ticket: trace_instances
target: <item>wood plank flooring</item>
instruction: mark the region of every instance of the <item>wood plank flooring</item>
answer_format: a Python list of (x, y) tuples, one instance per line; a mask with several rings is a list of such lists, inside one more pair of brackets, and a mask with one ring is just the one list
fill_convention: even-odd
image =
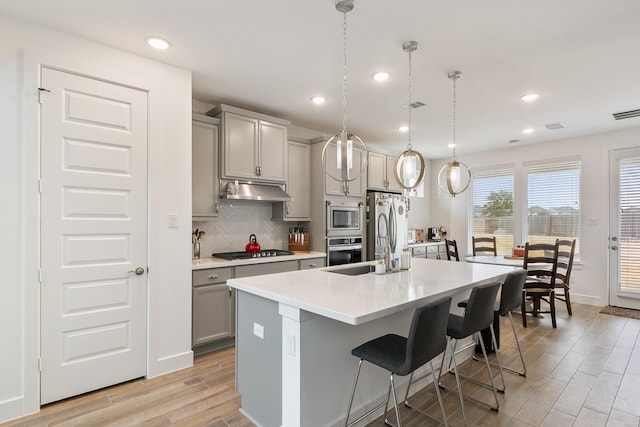
[[(558, 329), (551, 328), (549, 319), (530, 319), (528, 328), (522, 328), (520, 318), (514, 315), (518, 335), (525, 355), (528, 373), (526, 378), (505, 372), (506, 394), (499, 394), (500, 411), (491, 411), (470, 402), (465, 405), (468, 425), (478, 426), (640, 426), (640, 320), (618, 317), (599, 313), (599, 307), (573, 304), (574, 316), (568, 316), (564, 305), (558, 304)], [(234, 349), (229, 348), (197, 357), (193, 367), (149, 380), (139, 379), (43, 407), (39, 413), (6, 423), (1, 426), (188, 426), (241, 427), (253, 425), (238, 412), (241, 397), (234, 387)], [(506, 365), (517, 367), (519, 362), (509, 322), (502, 318), (500, 356)], [(412, 402), (437, 418), (441, 417), (433, 387), (429, 387), (413, 395)], [(462, 426), (462, 419), (457, 395), (444, 391), (446, 411), (450, 425)], [(401, 407), (403, 423), (408, 427), (437, 425), (416, 412)], [(477, 378), (487, 380), (483, 363), (469, 361), (462, 364), (462, 369)], [(463, 385), (464, 392), (484, 400), (491, 398), (491, 392), (466, 381)], [(382, 425), (381, 418), (368, 425)], [(448, 375), (443, 381), (452, 382), (453, 377)]]

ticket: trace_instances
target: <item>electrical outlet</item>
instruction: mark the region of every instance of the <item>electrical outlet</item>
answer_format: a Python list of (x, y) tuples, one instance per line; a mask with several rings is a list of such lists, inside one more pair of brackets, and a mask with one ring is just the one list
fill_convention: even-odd
[(253, 327), (253, 331), (254, 335), (262, 339), (264, 339), (264, 328), (263, 326), (259, 324), (254, 322)]

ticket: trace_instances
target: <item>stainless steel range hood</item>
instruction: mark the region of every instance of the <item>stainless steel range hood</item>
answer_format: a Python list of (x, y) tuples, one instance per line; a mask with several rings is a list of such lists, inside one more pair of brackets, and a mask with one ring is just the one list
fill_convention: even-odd
[(264, 201), (269, 202), (286, 202), (291, 201), (294, 199), (285, 192), (282, 185), (262, 183), (258, 183), (250, 181), (245, 182), (229, 181), (227, 182), (221, 181), (221, 192), (220, 197), (225, 199), (236, 200)]

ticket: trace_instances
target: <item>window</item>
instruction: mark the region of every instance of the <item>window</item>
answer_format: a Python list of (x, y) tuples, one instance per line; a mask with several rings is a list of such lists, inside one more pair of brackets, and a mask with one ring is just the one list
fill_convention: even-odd
[(579, 252), (580, 228), (580, 169), (581, 163), (579, 159), (569, 159), (544, 163), (525, 164), (527, 183), (527, 241), (534, 243), (554, 243), (556, 239), (577, 239), (576, 246), (576, 258)]
[(514, 167), (505, 167), (496, 169), (474, 171), (472, 182), (472, 235), (478, 237), (488, 237), (495, 236), (498, 254), (511, 255), (514, 244), (513, 227), (513, 203), (514, 181)]

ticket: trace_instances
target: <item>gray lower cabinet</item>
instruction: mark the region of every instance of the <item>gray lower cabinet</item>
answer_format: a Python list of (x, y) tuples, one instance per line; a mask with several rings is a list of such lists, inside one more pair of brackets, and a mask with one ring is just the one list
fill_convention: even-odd
[(225, 285), (228, 279), (291, 271), (321, 267), (325, 266), (325, 257), (264, 263), (221, 268), (215, 268), (196, 270), (192, 272), (193, 297), (192, 302), (192, 346), (198, 348), (195, 353), (201, 353), (233, 344), (233, 338), (235, 334), (235, 290)]
[(432, 259), (446, 259), (446, 247), (444, 243), (438, 243), (436, 244), (431, 244), (427, 246), (416, 246), (411, 248), (413, 257), (416, 257)]
[(233, 268), (219, 268), (193, 271), (192, 276), (193, 283), (192, 316), (192, 345), (197, 346), (235, 336), (235, 295), (234, 290), (226, 285), (226, 280), (232, 278)]

